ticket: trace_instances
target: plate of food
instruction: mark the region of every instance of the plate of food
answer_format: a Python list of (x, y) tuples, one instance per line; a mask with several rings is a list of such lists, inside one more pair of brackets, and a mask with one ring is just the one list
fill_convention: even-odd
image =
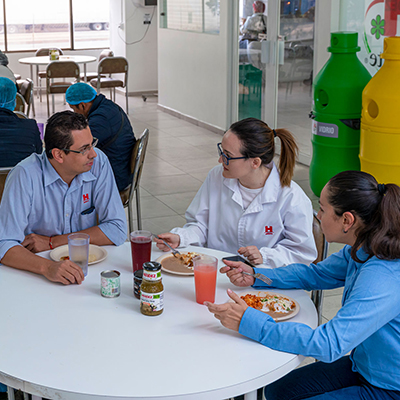
[(159, 257), (156, 261), (162, 265), (162, 270), (172, 274), (189, 276), (194, 275), (193, 266), (193, 258), (202, 254), (195, 252), (180, 252), (182, 253), (175, 256), (171, 253), (167, 253)]
[[(106, 259), (107, 255), (107, 251), (103, 248), (99, 246), (90, 244), (89, 247), (89, 260), (88, 264), (91, 265), (98, 263)], [(52, 260), (57, 261), (69, 260), (69, 254), (68, 245), (64, 245), (54, 249), (50, 252), (50, 256)]]
[(265, 291), (252, 291), (241, 295), (240, 297), (245, 301), (247, 305), (268, 314), (276, 321), (283, 321), (294, 317), (300, 311), (300, 306), (297, 301), (288, 296), (273, 292)]

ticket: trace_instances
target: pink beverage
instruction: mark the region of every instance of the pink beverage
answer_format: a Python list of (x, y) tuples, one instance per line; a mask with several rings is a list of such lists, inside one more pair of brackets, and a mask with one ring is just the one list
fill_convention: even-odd
[(194, 258), (194, 277), (195, 283), (196, 303), (202, 304), (206, 301), (214, 303), (215, 299), (216, 286), (217, 272), (217, 267), (218, 261), (215, 257), (207, 256), (202, 256)]
[(143, 269), (142, 268), (143, 263), (151, 261), (151, 254), (152, 236), (150, 232), (146, 231), (135, 231), (130, 234), (131, 245), (132, 259), (133, 272)]

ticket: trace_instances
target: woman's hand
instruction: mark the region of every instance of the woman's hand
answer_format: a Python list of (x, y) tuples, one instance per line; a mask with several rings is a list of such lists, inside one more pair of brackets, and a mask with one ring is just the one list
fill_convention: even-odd
[(230, 302), (223, 304), (218, 305), (208, 302), (203, 303), (208, 307), (210, 312), (214, 314), (215, 318), (219, 319), (222, 325), (227, 328), (238, 332), (242, 317), (244, 313), (248, 307), (244, 300), (243, 300), (235, 293), (229, 289), (227, 290), (228, 296), (235, 302)]
[[(164, 240), (165, 241), (173, 248), (175, 248), (179, 246), (180, 242), (180, 237), (178, 234), (168, 233), (165, 233), (158, 235), (159, 238)], [(170, 250), (163, 242), (163, 241), (158, 239), (154, 237), (157, 247), (161, 250), (166, 252)]]
[(245, 287), (253, 285), (255, 282), (255, 278), (248, 275), (242, 274), (242, 271), (249, 273), (254, 274), (253, 268), (242, 262), (238, 262), (234, 261), (224, 260), (226, 267), (222, 267), (220, 270), (221, 273), (226, 273), (232, 284), (241, 287)]
[(245, 247), (242, 247), (238, 249), (238, 253), (247, 258), (251, 263), (256, 264), (262, 264), (263, 262), (263, 258), (260, 252), (256, 246), (249, 246)]

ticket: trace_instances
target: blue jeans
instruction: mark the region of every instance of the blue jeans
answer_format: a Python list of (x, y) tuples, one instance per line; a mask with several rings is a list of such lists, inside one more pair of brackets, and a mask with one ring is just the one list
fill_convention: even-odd
[(400, 400), (400, 391), (388, 390), (379, 388), (368, 383), (359, 373), (352, 371), (352, 363), (348, 355), (332, 363), (317, 362), (295, 370), (279, 380), (265, 387), (265, 396), (267, 400), (299, 400), (304, 399), (323, 400), (346, 399), (379, 400)]

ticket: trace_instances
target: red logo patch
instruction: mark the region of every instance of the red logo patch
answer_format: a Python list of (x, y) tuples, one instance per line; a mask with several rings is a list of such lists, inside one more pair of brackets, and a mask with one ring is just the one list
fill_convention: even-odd
[(265, 226), (265, 235), (273, 235), (273, 227), (271, 226)]
[(85, 203), (89, 202), (89, 194), (83, 194), (83, 203)]

